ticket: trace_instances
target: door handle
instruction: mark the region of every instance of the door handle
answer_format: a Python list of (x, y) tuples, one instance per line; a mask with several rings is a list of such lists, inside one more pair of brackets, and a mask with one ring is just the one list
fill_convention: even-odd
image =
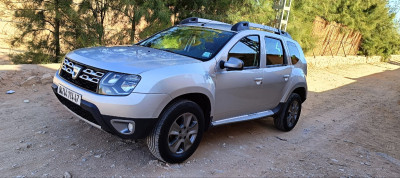
[(290, 76), (291, 75), (284, 75), (283, 77), (285, 81), (289, 81), (288, 80)]
[(263, 78), (255, 78), (254, 81), (255, 81), (257, 85), (261, 85), (262, 83)]

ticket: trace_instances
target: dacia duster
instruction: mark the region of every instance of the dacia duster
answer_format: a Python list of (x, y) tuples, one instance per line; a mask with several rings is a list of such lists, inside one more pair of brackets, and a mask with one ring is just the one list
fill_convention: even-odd
[(234, 25), (221, 22), (192, 17), (184, 20), (179, 24), (158, 33), (134, 45), (129, 46), (97, 47), (78, 49), (67, 54), (53, 80), (52, 89), (62, 104), (79, 118), (98, 128), (126, 139), (134, 139), (145, 138), (151, 153), (160, 160), (172, 163), (182, 162), (191, 156), (197, 148), (204, 133), (209, 127), (273, 116), (275, 127), (283, 131), (291, 131), (299, 120), (302, 103), (306, 100), (307, 92), (307, 64), (301, 47), (288, 33), (272, 27), (246, 22), (240, 22)]

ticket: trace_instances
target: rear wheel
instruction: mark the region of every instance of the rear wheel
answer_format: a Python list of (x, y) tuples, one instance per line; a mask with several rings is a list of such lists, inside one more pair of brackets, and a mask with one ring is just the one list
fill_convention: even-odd
[(293, 129), (297, 123), (299, 119), (301, 111), (301, 107), (302, 101), (300, 96), (296, 93), (292, 93), (289, 98), (287, 102), (284, 104), (282, 109), (280, 113), (274, 116), (274, 124), (277, 129), (284, 131), (289, 131)]
[(200, 107), (194, 102), (187, 100), (180, 100), (169, 106), (161, 116), (156, 126), (146, 140), (149, 150), (154, 156), (163, 161), (171, 163), (176, 163), (183, 162), (191, 156), (197, 148), (201, 140), (204, 129), (204, 115)]

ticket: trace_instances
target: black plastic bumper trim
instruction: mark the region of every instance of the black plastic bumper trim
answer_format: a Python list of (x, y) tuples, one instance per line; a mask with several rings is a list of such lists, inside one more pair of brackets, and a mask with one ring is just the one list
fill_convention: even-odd
[[(96, 105), (85, 100), (81, 100), (81, 106), (75, 105), (90, 113), (97, 123), (94, 124), (100, 125), (101, 129), (125, 139), (138, 139), (145, 138), (150, 132), (153, 128), (157, 121), (157, 119), (155, 118), (146, 119), (130, 118), (119, 117), (106, 115), (102, 115)], [(120, 133), (112, 127), (111, 122), (112, 119), (127, 120), (134, 121), (135, 123), (135, 130), (133, 134), (131, 135), (125, 135)], [(59, 95), (58, 96), (57, 90), (58, 86), (52, 83), (52, 87), (53, 91), (62, 104), (66, 102), (70, 102), (71, 101), (65, 99)]]

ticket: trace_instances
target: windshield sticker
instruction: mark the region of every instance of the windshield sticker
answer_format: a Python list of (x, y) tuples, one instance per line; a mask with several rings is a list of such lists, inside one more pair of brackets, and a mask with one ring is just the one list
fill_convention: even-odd
[(202, 55), (202, 57), (209, 58), (210, 57), (212, 53), (208, 52), (204, 52)]

